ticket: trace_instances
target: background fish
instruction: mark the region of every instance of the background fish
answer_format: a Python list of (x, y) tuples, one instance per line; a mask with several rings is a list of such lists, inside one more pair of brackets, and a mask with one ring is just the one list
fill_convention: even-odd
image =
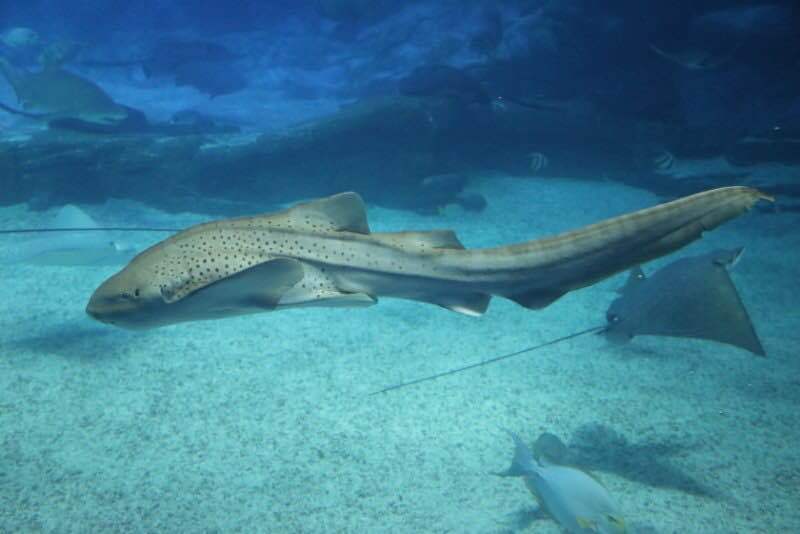
[[(41, 265), (64, 265), (68, 266), (87, 265), (118, 264), (129, 260), (135, 252), (132, 247), (114, 240), (108, 232), (100, 231), (78, 231), (39, 235), (32, 237), (19, 238), (14, 246), (6, 247), (7, 252), (0, 259), (4, 263), (25, 263)], [(98, 228), (97, 223), (85, 212), (75, 205), (66, 205), (59, 210), (49, 227), (64, 228)]]
[(512, 465), (505, 471), (496, 474), (500, 476), (517, 476), (523, 478), (527, 487), (537, 500), (542, 509), (570, 533), (575, 534), (598, 533), (605, 534), (621, 534), (626, 532), (625, 521), (618, 507), (605, 487), (593, 476), (577, 468), (551, 463), (543, 454), (538, 460), (517, 434), (507, 431), (514, 441), (515, 449)]
[(118, 104), (94, 82), (60, 68), (46, 68), (39, 72), (30, 72), (14, 67), (5, 58), (0, 58), (0, 70), (12, 87), (20, 105), (26, 113), (36, 115), (45, 120), (66, 119), (77, 119), (88, 122), (106, 125), (121, 122), (129, 116), (125, 107)]

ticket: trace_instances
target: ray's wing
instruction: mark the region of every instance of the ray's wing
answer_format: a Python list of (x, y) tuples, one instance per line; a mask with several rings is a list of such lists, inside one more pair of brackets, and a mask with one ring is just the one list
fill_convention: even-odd
[(636, 308), (631, 307), (626, 312), (637, 316), (629, 331), (631, 335), (657, 335), (711, 340), (740, 347), (762, 357), (765, 353), (744, 305), (724, 263), (714, 260), (715, 253), (704, 256), (679, 260), (657, 272), (645, 281), (649, 286), (648, 299), (640, 299)]

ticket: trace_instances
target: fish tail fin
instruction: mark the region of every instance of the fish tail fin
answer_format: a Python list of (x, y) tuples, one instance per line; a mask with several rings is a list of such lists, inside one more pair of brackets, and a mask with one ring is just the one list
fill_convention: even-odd
[(531, 451), (517, 434), (507, 429), (503, 429), (513, 438), (515, 445), (515, 450), (513, 459), (510, 467), (505, 471), (493, 473), (498, 476), (509, 477), (529, 475), (536, 472), (540, 467)]

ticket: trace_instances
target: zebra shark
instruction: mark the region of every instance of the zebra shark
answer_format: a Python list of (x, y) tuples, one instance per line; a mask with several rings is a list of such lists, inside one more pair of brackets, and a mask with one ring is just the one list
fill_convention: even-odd
[(276, 213), (208, 222), (185, 229), (142, 252), (95, 290), (85, 310), (98, 321), (126, 328), (151, 328), (177, 323), (306, 306), (361, 307), (374, 305), (380, 297), (404, 298), (434, 304), (456, 312), (476, 316), (484, 314), (493, 295), (504, 297), (532, 310), (545, 307), (568, 292), (589, 285), (644, 262), (667, 254), (699, 238), (704, 233), (743, 213), (761, 199), (772, 199), (755, 189), (738, 186), (706, 191), (650, 208), (623, 215), (551, 237), (493, 248), (465, 249), (451, 230), (370, 233), (363, 201), (356, 193), (348, 192), (301, 204)]

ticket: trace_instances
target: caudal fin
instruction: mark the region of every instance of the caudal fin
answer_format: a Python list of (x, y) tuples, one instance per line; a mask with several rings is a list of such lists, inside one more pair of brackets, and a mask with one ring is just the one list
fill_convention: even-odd
[(531, 451), (517, 434), (507, 429), (503, 429), (514, 439), (515, 449), (514, 456), (510, 467), (506, 471), (494, 473), (498, 476), (509, 477), (529, 475), (536, 472), (539, 467)]

